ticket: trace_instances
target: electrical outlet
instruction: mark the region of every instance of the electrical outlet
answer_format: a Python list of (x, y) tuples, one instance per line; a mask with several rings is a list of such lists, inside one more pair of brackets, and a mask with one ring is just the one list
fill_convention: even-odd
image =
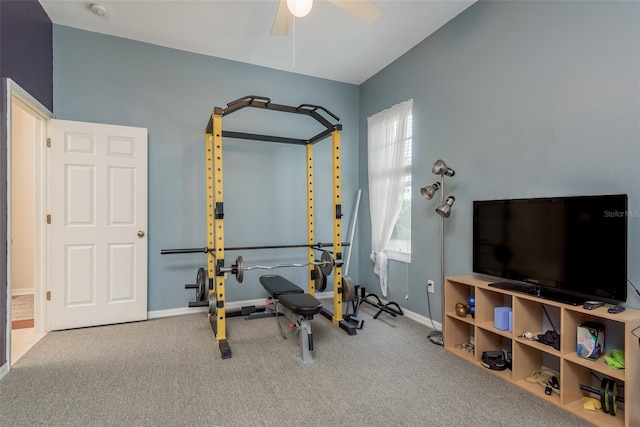
[(427, 283), (427, 291), (431, 293), (434, 293), (435, 289), (435, 285), (433, 280), (428, 280)]

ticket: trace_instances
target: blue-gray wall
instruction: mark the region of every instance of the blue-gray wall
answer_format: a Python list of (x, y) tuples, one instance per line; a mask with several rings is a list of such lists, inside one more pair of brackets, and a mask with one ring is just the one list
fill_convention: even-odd
[[(640, 170), (640, 85), (640, 5), (635, 2), (481, 2), (477, 3), (359, 87), (207, 57), (54, 25), (54, 107), (57, 118), (141, 126), (149, 128), (149, 310), (184, 307), (194, 297), (181, 286), (194, 279), (196, 268), (204, 264), (202, 255), (159, 256), (160, 248), (205, 245), (203, 150), (203, 130), (212, 108), (248, 94), (270, 96), (274, 102), (286, 104), (313, 103), (323, 105), (341, 117), (344, 126), (343, 141), (345, 223), (349, 223), (357, 187), (363, 187), (357, 256), (349, 274), (373, 292), (379, 292), (368, 254), (371, 246), (366, 173), (366, 117), (406, 99), (414, 98), (414, 142), (413, 263), (390, 263), (389, 298), (416, 312), (427, 315), (424, 282), (439, 277), (439, 222), (430, 203), (418, 196), (418, 187), (436, 181), (429, 168), (437, 158), (444, 158), (457, 172), (447, 183), (447, 193), (456, 195), (455, 211), (447, 223), (447, 274), (465, 274), (471, 271), (471, 202), (475, 199), (627, 192), (630, 210), (639, 210)], [(225, 193), (228, 245), (299, 242), (305, 238), (303, 158), (297, 147), (239, 141), (225, 142)], [(225, 128), (301, 136), (315, 133), (313, 123), (257, 111), (225, 117)], [(316, 229), (317, 240), (330, 240), (330, 189), (328, 143), (316, 145), (317, 216), (327, 220)], [(638, 251), (639, 219), (629, 218), (629, 278), (639, 284)], [(229, 281), (228, 294), (231, 301), (262, 296), (255, 279), (260, 272), (251, 272), (242, 286)], [(241, 253), (247, 264), (279, 262), (300, 256), (298, 251)], [(440, 289), (438, 285), (431, 306), (433, 319), (440, 320)], [(301, 282), (304, 272), (300, 269), (281, 272)], [(640, 307), (640, 299), (631, 291), (628, 305)]]
[[(389, 280), (389, 299), (397, 301), (410, 310), (427, 315), (426, 280), (433, 279), (438, 284), (431, 300), (431, 318), (441, 321), (439, 218), (434, 211), (436, 200), (426, 201), (419, 194), (419, 187), (438, 181), (430, 171), (434, 161), (442, 157), (457, 173), (446, 181), (446, 194), (456, 196), (453, 213), (446, 223), (446, 275), (471, 273), (472, 201), (485, 199), (619, 193), (628, 193), (630, 211), (640, 212), (640, 2), (620, 2), (482, 1), (475, 4), (360, 87), (360, 180), (363, 190), (367, 188), (366, 117), (409, 98), (414, 98), (412, 261), (410, 265), (391, 262)], [(371, 248), (368, 200), (365, 196), (360, 226), (360, 280), (372, 288), (376, 281), (366, 249)], [(640, 217), (629, 218), (629, 279), (640, 287)], [(640, 307), (640, 297), (629, 287), (628, 306)], [(409, 299), (405, 301), (405, 288), (409, 286)]]
[(37, 0), (9, 1), (0, 1), (0, 75), (1, 79), (0, 92), (0, 233), (2, 237), (0, 247), (0, 367), (6, 362), (6, 356), (7, 292), (7, 181), (7, 140), (6, 82), (7, 77), (13, 80), (51, 111), (53, 104), (52, 63), (52, 23)]
[[(297, 106), (304, 103), (324, 106), (338, 116), (343, 124), (342, 142), (344, 226), (349, 226), (358, 186), (358, 86), (298, 75), (60, 26), (54, 26), (54, 103), (56, 118), (143, 127), (149, 131), (149, 225), (148, 229), (149, 267), (149, 311), (186, 307), (195, 294), (184, 289), (184, 284), (195, 282), (197, 268), (206, 265), (204, 254), (160, 255), (161, 248), (206, 247), (204, 130), (213, 108), (247, 95), (267, 96), (275, 103)], [(305, 152), (303, 146), (224, 139), (225, 246), (305, 243), (307, 237)], [(262, 110), (246, 109), (223, 118), (223, 129), (230, 130), (309, 138), (323, 129), (308, 117)], [(331, 139), (325, 139), (314, 146), (316, 241), (332, 242)], [(279, 251), (227, 252), (227, 266), (242, 254), (246, 266), (306, 261), (306, 249)], [(235, 301), (263, 297), (265, 293), (256, 279), (264, 270), (246, 272), (244, 283), (239, 285), (231, 277), (227, 283), (227, 301)], [(277, 270), (281, 274), (301, 284), (306, 284), (306, 268)], [(353, 262), (349, 273), (357, 278), (357, 263)]]

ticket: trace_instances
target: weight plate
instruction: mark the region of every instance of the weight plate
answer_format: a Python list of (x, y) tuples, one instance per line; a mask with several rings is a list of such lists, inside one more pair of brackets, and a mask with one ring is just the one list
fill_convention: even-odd
[(205, 268), (198, 268), (196, 283), (197, 287), (197, 295), (198, 301), (205, 301), (207, 297), (207, 289), (208, 285), (207, 280), (207, 274)]
[(342, 302), (349, 302), (353, 300), (355, 296), (355, 286), (353, 281), (347, 276), (342, 276)]
[(236, 274), (235, 272), (236, 279), (238, 283), (242, 283), (243, 282), (244, 270), (243, 260), (242, 256), (238, 256), (236, 260)]
[(209, 310), (209, 314), (213, 316), (217, 315), (217, 307), (216, 294), (211, 292), (208, 296)]
[(609, 408), (609, 414), (613, 416), (617, 414), (618, 407), (617, 406), (617, 400), (616, 400), (618, 392), (617, 388), (617, 384), (614, 380), (610, 380), (610, 385)]
[(319, 265), (315, 265), (314, 267), (315, 277), (314, 281), (315, 283), (315, 290), (321, 292), (325, 291), (327, 283), (327, 279)]
[(335, 263), (333, 258), (331, 254), (327, 251), (322, 251), (321, 260), (322, 261), (327, 263), (323, 265), (322, 264), (321, 269), (325, 276), (327, 276), (331, 275)]
[(603, 378), (601, 382), (600, 397), (601, 407), (604, 413), (609, 413), (608, 406), (608, 402), (607, 398), (606, 393), (608, 389), (608, 384), (609, 380), (607, 378)]

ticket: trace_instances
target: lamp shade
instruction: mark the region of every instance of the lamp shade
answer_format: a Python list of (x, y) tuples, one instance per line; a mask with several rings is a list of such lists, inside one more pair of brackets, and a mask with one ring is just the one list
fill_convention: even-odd
[(431, 200), (440, 187), (440, 183), (434, 183), (434, 184), (420, 188), (421, 195), (426, 199)]
[(449, 196), (444, 203), (441, 204), (435, 209), (436, 213), (442, 217), (447, 218), (449, 217), (451, 212), (451, 208), (455, 200), (454, 196)]
[(311, 11), (313, 4), (313, 0), (287, 0), (287, 6), (290, 12), (296, 17), (300, 18), (305, 16)]
[(432, 168), (432, 173), (439, 175), (454, 176), (455, 172), (453, 169), (449, 168), (443, 160), (439, 159), (434, 164)]

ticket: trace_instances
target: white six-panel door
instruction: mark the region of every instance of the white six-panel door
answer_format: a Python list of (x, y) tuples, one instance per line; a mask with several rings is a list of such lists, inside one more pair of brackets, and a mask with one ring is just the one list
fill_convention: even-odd
[(60, 120), (52, 120), (50, 158), (51, 172), (50, 205), (51, 209), (50, 240), (51, 299), (49, 303), (50, 329), (55, 330), (145, 320), (147, 313), (147, 129)]

